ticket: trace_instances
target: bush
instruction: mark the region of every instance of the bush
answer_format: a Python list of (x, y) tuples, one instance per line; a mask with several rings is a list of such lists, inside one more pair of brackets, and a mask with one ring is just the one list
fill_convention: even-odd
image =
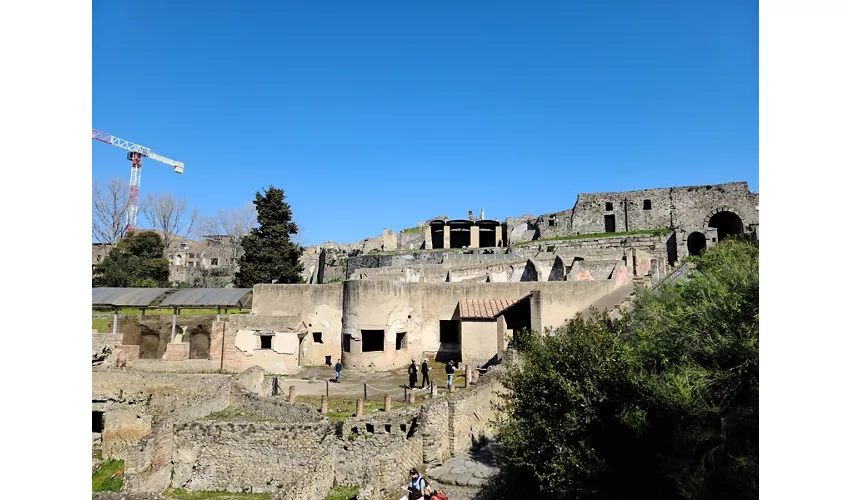
[(517, 341), (520, 363), (509, 368), (504, 382), (510, 393), (503, 406), (507, 417), (501, 428), (507, 474), (532, 484), (543, 498), (631, 498), (650, 496), (657, 498), (758, 498), (758, 248), (746, 242), (728, 240), (696, 259), (697, 268), (688, 281), (664, 285), (656, 292), (640, 292), (632, 308), (616, 326), (598, 311), (558, 329), (552, 337), (525, 336)]

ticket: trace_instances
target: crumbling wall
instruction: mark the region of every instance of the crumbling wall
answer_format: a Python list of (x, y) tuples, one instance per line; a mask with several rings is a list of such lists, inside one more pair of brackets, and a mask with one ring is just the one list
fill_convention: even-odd
[(323, 418), (315, 409), (303, 404), (298, 403), (290, 404), (281, 398), (259, 396), (234, 385), (232, 392), (231, 404), (257, 415), (278, 421), (292, 423), (298, 423), (321, 422)]
[[(307, 498), (321, 500), (333, 484), (334, 437), (328, 424), (291, 424), (264, 422), (231, 422), (198, 421), (174, 427), (175, 456), (172, 486), (192, 490), (244, 492), (264, 492), (289, 491), (292, 498)], [(314, 484), (312, 496), (296, 490), (308, 483)], [(299, 480), (297, 476), (308, 476), (312, 481)]]

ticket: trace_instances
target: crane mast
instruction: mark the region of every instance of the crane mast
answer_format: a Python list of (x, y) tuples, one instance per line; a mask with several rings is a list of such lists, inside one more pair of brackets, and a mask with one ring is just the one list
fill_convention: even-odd
[(92, 129), (92, 139), (100, 141), (128, 151), (127, 159), (131, 161), (131, 168), (127, 217), (127, 232), (132, 231), (136, 229), (138, 209), (138, 201), (140, 189), (142, 158), (146, 157), (173, 167), (175, 173), (182, 174), (184, 169), (184, 163), (170, 159), (152, 152), (149, 148), (133, 143), (98, 130)]

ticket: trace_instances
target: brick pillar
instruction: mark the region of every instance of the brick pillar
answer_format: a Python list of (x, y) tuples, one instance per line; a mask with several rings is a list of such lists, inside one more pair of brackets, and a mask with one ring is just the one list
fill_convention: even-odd
[(296, 398), (295, 390), (295, 386), (289, 386), (288, 402), (291, 403), (295, 403), (295, 396)]
[(210, 335), (210, 360), (214, 362), (221, 369), (223, 369), (223, 354), (225, 329), (227, 324), (226, 322), (214, 322), (212, 325)]
[(363, 399), (359, 398), (358, 398), (356, 402), (355, 416), (359, 418), (363, 416)]
[(384, 403), (384, 410), (387, 412), (391, 410), (392, 399), (390, 395), (389, 394), (385, 394)]
[(328, 399), (326, 395), (322, 395), (321, 398), (321, 408), (320, 410), (321, 414), (327, 414), (328, 410)]

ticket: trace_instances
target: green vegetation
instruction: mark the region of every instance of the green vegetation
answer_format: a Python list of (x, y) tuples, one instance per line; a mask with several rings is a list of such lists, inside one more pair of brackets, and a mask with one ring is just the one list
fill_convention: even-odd
[(96, 470), (92, 476), (92, 492), (98, 492), (112, 491), (115, 492), (120, 491), (123, 485), (124, 461), (109, 459), (102, 463), (100, 467)]
[(343, 278), (339, 277), (336, 277), (326, 282), (327, 284), (334, 283), (340, 283), (344, 281)]
[(111, 333), (111, 329), (109, 327), (111, 320), (107, 318), (92, 318), (92, 329), (96, 330), (99, 333)]
[(217, 491), (192, 491), (174, 488), (170, 488), (162, 493), (163, 497), (175, 500), (270, 500), (273, 493), (241, 493)]
[(688, 281), (662, 285), (657, 292), (641, 291), (620, 322), (613, 323), (602, 313), (594, 312), (556, 330), (552, 337), (522, 334), (515, 337), (520, 363), (509, 368), (504, 379), (509, 392), (503, 406), (507, 417), (501, 428), (503, 468), (497, 480), (488, 487), (491, 498), (531, 497), (538, 488), (545, 499), (611, 498), (754, 499), (758, 497), (758, 351), (759, 301), (758, 248), (746, 242), (726, 240), (695, 260), (696, 266)]
[(521, 246), (534, 244), (551, 241), (558, 241), (575, 240), (626, 236), (641, 235), (662, 236), (668, 234), (671, 230), (664, 228), (660, 229), (643, 230), (609, 233), (597, 233), (573, 235), (555, 237), (515, 243), (511, 246)]
[(164, 243), (160, 235), (153, 231), (129, 232), (110, 252), (104, 260), (95, 266), (92, 282), (92, 287), (142, 287), (151, 288), (167, 286), (169, 277), (168, 260), (163, 257)]
[(254, 422), (271, 421), (273, 420), (254, 413), (246, 411), (238, 407), (233, 406), (229, 406), (221, 411), (211, 413), (202, 419), (204, 420), (227, 421), (250, 421)]
[[(328, 402), (328, 411), (327, 416), (329, 422), (339, 422), (355, 415), (356, 403), (357, 397), (349, 398), (345, 397), (341, 398), (336, 398), (332, 396)], [(376, 411), (383, 411), (384, 405), (383, 398), (383, 394), (379, 395), (370, 395), (370, 400), (364, 401), (363, 408), (364, 415)], [(295, 402), (307, 405), (318, 410), (321, 408), (321, 396), (298, 396)], [(408, 405), (407, 404), (394, 398), (392, 402), (392, 407), (396, 408)]]
[(357, 494), (359, 490), (359, 486), (346, 486), (334, 485), (331, 490), (325, 498), (325, 500), (355, 500)]
[(413, 227), (409, 228), (406, 228), (400, 231), (404, 234), (409, 234), (418, 233), (422, 231), (423, 230), (419, 227)]
[(301, 246), (291, 240), (291, 236), (296, 235), (299, 227), (292, 220), (292, 209), (285, 199), (284, 191), (271, 186), (263, 193), (257, 192), (254, 204), (257, 210), (257, 221), (259, 226), (243, 237), (241, 243), (244, 252), (239, 261), (240, 272), (236, 272), (234, 286), (240, 288), (250, 288), (259, 283), (271, 283), (290, 284), (303, 282), (300, 274), (303, 270), (303, 265), (298, 261), (303, 250)]

